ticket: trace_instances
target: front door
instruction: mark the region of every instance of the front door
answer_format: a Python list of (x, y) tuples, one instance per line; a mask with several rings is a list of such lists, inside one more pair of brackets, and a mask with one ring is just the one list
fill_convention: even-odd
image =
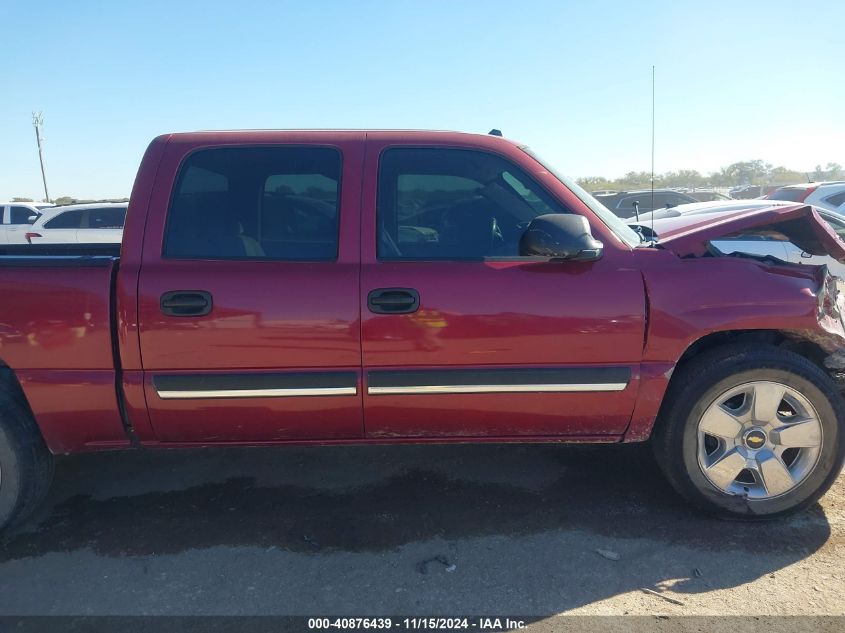
[[(569, 190), (526, 153), (512, 145), (511, 156), (466, 147), (398, 146), (388, 133), (375, 133), (368, 142), (363, 202), (362, 279), (362, 343), (366, 390), (364, 396), (365, 426), (368, 437), (586, 436), (611, 439), (624, 431), (630, 419), (638, 383), (644, 331), (644, 288), (640, 272), (632, 267), (631, 248), (614, 237)], [(593, 263), (551, 262), (519, 256), (519, 237), (532, 219), (541, 214), (570, 212), (584, 213), (593, 225), (593, 235), (605, 243), (604, 258)]]
[(298, 143), (288, 135), (277, 145), (192, 147), (190, 141), (174, 140), (169, 144), (158, 173), (178, 175), (159, 179), (151, 201), (139, 285), (140, 342), (150, 420), (158, 439), (164, 442), (215, 442), (355, 438), (363, 436), (360, 388), (359, 261), (358, 248), (360, 189), (363, 150), (362, 135), (346, 135), (342, 141), (320, 146), (307, 139)]

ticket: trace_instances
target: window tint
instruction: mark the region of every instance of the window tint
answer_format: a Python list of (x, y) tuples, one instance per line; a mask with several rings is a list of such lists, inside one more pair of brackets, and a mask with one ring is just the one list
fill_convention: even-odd
[(252, 147), (248, 148), (221, 148), (198, 151), (188, 157), (181, 170), (170, 207), (165, 242), (165, 257), (202, 259), (259, 258), (281, 260), (331, 260), (337, 257), (339, 189), (341, 161), (339, 152), (333, 149), (312, 147)]
[(68, 211), (60, 214), (45, 223), (45, 228), (50, 229), (78, 229), (82, 226), (83, 210), (77, 210), (75, 211)]
[(100, 209), (92, 209), (89, 211), (88, 228), (99, 228), (106, 229), (123, 228), (126, 214), (126, 208), (102, 208)]
[(474, 151), (450, 149), (389, 149), (381, 155), (378, 200), (379, 235), (378, 255), (380, 259), (465, 260), (519, 256), (519, 238), (532, 219), (541, 214), (567, 212), (515, 165), (495, 155)]
[[(634, 201), (639, 202), (638, 208), (640, 213), (648, 212), (652, 210), (665, 208), (667, 204), (674, 206), (691, 202), (684, 196), (674, 192), (655, 192), (652, 199), (652, 195), (650, 191), (644, 191), (635, 195), (628, 196), (621, 198), (617, 205), (609, 208), (618, 210), (620, 217), (629, 217), (635, 215)], [(603, 201), (600, 196), (599, 201)]]
[(638, 208), (641, 213), (650, 209), (651, 198), (650, 193), (647, 198), (642, 195), (631, 196), (623, 198), (617, 203), (615, 207), (610, 207), (622, 212), (622, 216), (626, 217), (635, 213), (634, 202), (639, 202)]
[(826, 197), (824, 201), (834, 207), (842, 206), (845, 202), (845, 191)]
[(40, 215), (38, 213), (29, 208), (17, 206), (12, 206), (10, 209), (10, 224), (29, 224), (28, 217)]

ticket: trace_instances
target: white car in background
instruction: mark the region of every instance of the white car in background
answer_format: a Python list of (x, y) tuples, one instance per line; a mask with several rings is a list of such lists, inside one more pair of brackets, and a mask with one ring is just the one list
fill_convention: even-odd
[(51, 203), (25, 202), (0, 202), (0, 244), (15, 243), (25, 243), (23, 234), (30, 229), (33, 222), (42, 214), (43, 210), (53, 207)]
[(631, 225), (637, 224), (643, 226), (648, 226), (651, 221), (682, 216), (715, 213), (725, 213), (747, 209), (768, 207), (779, 205), (790, 205), (796, 203), (785, 201), (773, 201), (761, 199), (734, 200), (714, 201), (684, 204), (669, 208), (659, 208), (652, 212), (640, 213), (638, 222), (635, 215), (624, 220)]
[(42, 214), (28, 229), (23, 236), (23, 243), (37, 244), (106, 243), (121, 243), (123, 230), (128, 203), (102, 203), (80, 204), (55, 207), (44, 210)]
[(778, 189), (764, 198), (768, 200), (776, 200), (805, 203), (824, 209), (845, 215), (845, 181), (824, 181), (826, 182), (807, 183), (785, 186)]

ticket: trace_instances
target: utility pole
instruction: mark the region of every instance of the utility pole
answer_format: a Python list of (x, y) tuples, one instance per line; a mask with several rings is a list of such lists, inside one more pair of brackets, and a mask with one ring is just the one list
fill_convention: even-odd
[(38, 150), (40, 164), (45, 195), (46, 202), (50, 203), (51, 202), (48, 191), (45, 171), (44, 166), (42, 145), (41, 128), (43, 125), (43, 116), (42, 112), (33, 112), (32, 115), (34, 128), (35, 128)]

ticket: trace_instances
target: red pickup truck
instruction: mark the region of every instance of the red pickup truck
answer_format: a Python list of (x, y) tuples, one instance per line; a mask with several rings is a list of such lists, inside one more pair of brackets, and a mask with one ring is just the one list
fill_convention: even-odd
[(835, 480), (845, 456), (845, 410), (836, 379), (845, 362), (844, 297), (826, 268), (718, 252), (710, 241), (727, 235), (774, 236), (794, 241), (808, 252), (845, 260), (845, 246), (810, 206), (795, 205), (740, 211), (714, 218), (697, 216), (648, 242), (572, 182), (552, 170), (526, 147), (495, 135), (413, 131), (234, 131), (172, 134), (155, 138), (145, 154), (132, 191), (122, 246), (7, 246), (0, 262), (0, 527), (26, 514), (40, 499), (52, 478), (52, 454), (109, 449), (304, 443), (460, 442), (652, 442), (660, 466), (683, 497), (713, 513), (753, 518), (779, 515), (813, 503)]

